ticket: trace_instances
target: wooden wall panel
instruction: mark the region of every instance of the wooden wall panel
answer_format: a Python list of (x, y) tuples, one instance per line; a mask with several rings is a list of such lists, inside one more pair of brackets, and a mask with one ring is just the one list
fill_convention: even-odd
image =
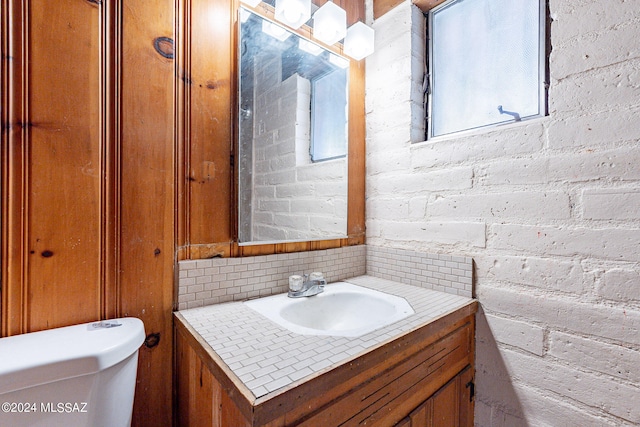
[(172, 313), (173, 299), (175, 227), (174, 214), (175, 188), (174, 107), (175, 103), (174, 38), (175, 0), (127, 0), (122, 9), (122, 38), (120, 119), (121, 123), (120, 172), (120, 209), (118, 215), (120, 223), (119, 271), (119, 313), (124, 316), (136, 316), (144, 322), (147, 333), (153, 336), (152, 342), (141, 348), (136, 394), (141, 397), (136, 400), (133, 425), (160, 425), (171, 419)]
[(148, 345), (141, 347), (133, 425), (169, 425), (171, 420), (172, 312), (174, 294), (176, 141), (174, 132), (175, 80), (173, 46), (176, 0), (134, 0), (107, 2), (84, 0), (13, 0), (2, 3), (2, 149), (2, 335), (11, 335), (117, 316), (134, 316), (142, 319), (149, 335)]
[(184, 25), (184, 40), (186, 48), (183, 68), (178, 71), (185, 86), (188, 102), (185, 106), (187, 128), (186, 132), (189, 150), (188, 183), (188, 216), (190, 225), (188, 239), (190, 245), (231, 242), (233, 233), (233, 168), (231, 162), (234, 137), (234, 103), (236, 86), (235, 77), (235, 41), (236, 1), (188, 0)]
[[(9, 335), (117, 316), (136, 316), (144, 321), (149, 340), (141, 349), (133, 425), (166, 425), (171, 421), (172, 312), (174, 300), (174, 266), (177, 259), (243, 255), (234, 244), (234, 172), (230, 159), (234, 145), (236, 72), (235, 57), (237, 0), (5, 0), (0, 4), (2, 60), (0, 69), (2, 130), (0, 152), (2, 289), (1, 334)], [(251, 249), (268, 253), (320, 249), (364, 242), (364, 98), (364, 64), (352, 67), (353, 132), (358, 141), (350, 147), (351, 164), (349, 239), (276, 245)], [(364, 19), (364, 3), (341, 1), (353, 23), (356, 15)]]
[(97, 5), (88, 2), (32, 0), (3, 3), (3, 11), (18, 19), (11, 34), (5, 29), (7, 52), (3, 54), (3, 66), (8, 74), (18, 78), (10, 82), (12, 99), (6, 103), (9, 116), (3, 124), (3, 131), (4, 189), (3, 205), (14, 214), (4, 219), (3, 264), (13, 268), (3, 271), (4, 301), (21, 302), (11, 306), (3, 315), (3, 330), (5, 334), (40, 330), (94, 319), (100, 316), (102, 291), (101, 252), (102, 182), (101, 175), (102, 149), (101, 131), (100, 14)]

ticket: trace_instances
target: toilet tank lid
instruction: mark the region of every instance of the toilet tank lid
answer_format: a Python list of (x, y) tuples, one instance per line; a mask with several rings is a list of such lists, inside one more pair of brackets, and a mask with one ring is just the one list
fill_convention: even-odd
[(120, 362), (136, 352), (145, 340), (144, 323), (138, 318), (120, 318), (41, 331), (8, 337), (0, 339), (0, 394), (61, 380), (99, 372)]

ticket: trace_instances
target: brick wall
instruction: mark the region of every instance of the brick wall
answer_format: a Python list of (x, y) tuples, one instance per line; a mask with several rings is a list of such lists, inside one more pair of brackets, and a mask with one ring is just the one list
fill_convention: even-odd
[(253, 151), (253, 189), (251, 227), (241, 225), (242, 230), (250, 230), (252, 234), (248, 241), (307, 240), (346, 235), (347, 189), (347, 162), (344, 158), (312, 163), (309, 152), (311, 120), (311, 86), (310, 81), (295, 74), (280, 82), (281, 59), (268, 61), (257, 61), (256, 93), (260, 94), (256, 100)]
[(487, 131), (411, 144), (416, 135), (415, 92), (422, 59), (415, 53), (421, 39), (422, 16), (408, 0), (373, 23), (376, 33), (376, 52), (367, 61), (367, 242), (369, 246), (445, 254), (463, 254), (475, 259), (475, 291), (483, 309), (478, 316), (476, 426), (622, 426), (640, 424), (640, 252), (640, 42), (640, 1), (550, 0), (552, 53), (550, 59), (549, 117)]

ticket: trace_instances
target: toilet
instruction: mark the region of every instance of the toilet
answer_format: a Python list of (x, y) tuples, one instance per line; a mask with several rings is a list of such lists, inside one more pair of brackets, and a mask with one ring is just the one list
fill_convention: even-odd
[(143, 322), (136, 318), (120, 318), (59, 328), (13, 336), (0, 339), (0, 426), (13, 426), (121, 427), (130, 426), (136, 380), (138, 351), (145, 338)]

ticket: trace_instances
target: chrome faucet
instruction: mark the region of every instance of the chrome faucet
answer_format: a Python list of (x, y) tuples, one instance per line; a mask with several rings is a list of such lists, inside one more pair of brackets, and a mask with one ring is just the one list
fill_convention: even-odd
[(310, 274), (304, 274), (302, 277), (302, 285), (301, 287), (293, 285), (290, 280), (289, 288), (288, 297), (294, 298), (305, 297), (316, 295), (324, 291), (324, 287), (327, 283), (325, 279), (322, 276), (310, 278)]

